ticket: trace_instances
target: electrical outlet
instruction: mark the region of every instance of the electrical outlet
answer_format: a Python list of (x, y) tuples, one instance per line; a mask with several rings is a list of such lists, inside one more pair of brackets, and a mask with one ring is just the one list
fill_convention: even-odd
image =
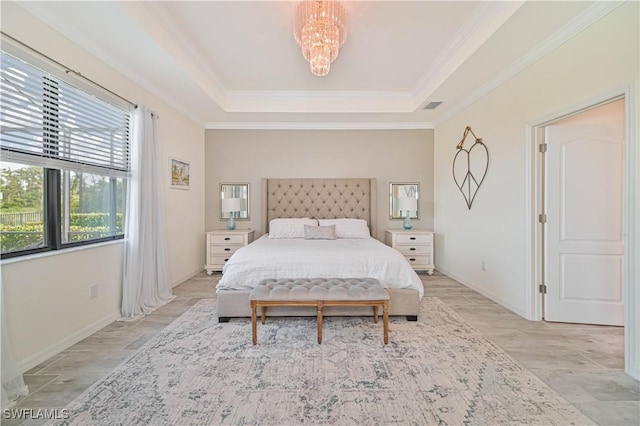
[(98, 285), (96, 284), (92, 284), (90, 288), (91, 288), (91, 299), (97, 298), (98, 296)]
[(486, 271), (487, 269), (486, 270), (487, 264), (486, 266), (486, 261), (482, 260), (484, 261), (481, 261), (481, 269), (482, 271)]

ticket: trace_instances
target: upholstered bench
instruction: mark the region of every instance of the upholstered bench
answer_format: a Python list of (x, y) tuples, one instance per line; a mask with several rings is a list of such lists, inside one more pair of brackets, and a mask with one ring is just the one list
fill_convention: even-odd
[(266, 309), (270, 306), (317, 306), (317, 336), (318, 344), (322, 344), (322, 326), (323, 316), (322, 309), (326, 306), (373, 306), (374, 323), (378, 323), (378, 307), (383, 306), (383, 317), (384, 343), (388, 345), (388, 317), (389, 295), (375, 278), (315, 278), (313, 279), (263, 279), (250, 294), (252, 317), (252, 324), (253, 344), (257, 345), (257, 308), (261, 306), (261, 321), (264, 325), (266, 321)]

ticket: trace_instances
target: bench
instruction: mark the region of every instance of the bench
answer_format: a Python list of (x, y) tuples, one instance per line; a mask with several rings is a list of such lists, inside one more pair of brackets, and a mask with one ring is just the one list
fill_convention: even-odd
[(322, 309), (326, 306), (373, 306), (374, 323), (378, 323), (378, 307), (383, 306), (383, 317), (384, 343), (388, 345), (388, 321), (389, 295), (375, 278), (315, 278), (313, 279), (263, 279), (250, 294), (252, 317), (252, 328), (253, 344), (257, 345), (257, 307), (261, 308), (261, 321), (264, 325), (266, 321), (266, 308), (274, 306), (313, 306), (317, 308), (317, 336), (318, 344), (322, 344), (322, 326), (323, 316)]

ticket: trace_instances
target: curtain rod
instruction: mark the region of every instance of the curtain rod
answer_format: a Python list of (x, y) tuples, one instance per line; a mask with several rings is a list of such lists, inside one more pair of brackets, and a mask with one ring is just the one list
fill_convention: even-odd
[(112, 91), (107, 88), (83, 75), (79, 72), (72, 69), (59, 62), (45, 54), (32, 47), (13, 37), (1, 30), (0, 33), (3, 36), (8, 38), (33, 52), (42, 57), (54, 63), (60, 67), (64, 69), (66, 74), (72, 74), (83, 79), (84, 80), (106, 92), (126, 102), (137, 109), (137, 104), (131, 101)]

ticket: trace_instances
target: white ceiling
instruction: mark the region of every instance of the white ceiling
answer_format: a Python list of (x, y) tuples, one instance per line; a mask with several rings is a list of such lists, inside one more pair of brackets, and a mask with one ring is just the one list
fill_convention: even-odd
[[(343, 3), (348, 13), (348, 37), (327, 77), (313, 77), (292, 36), (294, 1), (167, 1), (46, 2), (16, 2), (22, 7), (158, 97), (208, 128), (428, 128), (445, 119), (520, 71), (617, 6), (613, 2), (549, 1), (347, 1)], [(421, 108), (432, 100), (444, 102), (437, 110), (426, 111)]]

